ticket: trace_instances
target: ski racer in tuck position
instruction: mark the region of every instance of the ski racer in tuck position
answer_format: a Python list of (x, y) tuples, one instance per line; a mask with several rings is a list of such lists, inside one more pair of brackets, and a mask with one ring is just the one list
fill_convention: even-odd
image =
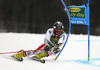
[[(35, 59), (36, 59), (40, 60), (41, 58), (50, 56), (55, 54), (59, 52), (60, 51), (60, 47), (63, 45), (66, 39), (66, 35), (67, 36), (64, 30), (64, 27), (62, 22), (58, 21), (54, 23), (53, 28), (49, 28), (46, 33), (45, 39), (44, 40), (44, 44), (40, 45), (37, 49), (33, 50), (26, 51), (22, 50), (19, 51), (22, 51), (18, 53), (11, 56), (13, 57), (19, 61), (23, 61), (23, 58), (21, 57), (31, 56), (32, 55), (36, 55), (32, 57)], [(43, 49), (45, 50), (42, 50)]]

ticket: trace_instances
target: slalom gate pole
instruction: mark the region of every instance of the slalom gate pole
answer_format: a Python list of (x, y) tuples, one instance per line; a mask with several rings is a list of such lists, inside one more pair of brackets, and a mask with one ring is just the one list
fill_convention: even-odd
[(88, 62), (90, 59), (90, 26), (88, 24)]
[(55, 60), (57, 60), (57, 59), (63, 50), (68, 40), (71, 29), (71, 23), (69, 23), (69, 31), (65, 42), (61, 50), (57, 56), (56, 56)]
[[(58, 57), (59, 57), (60, 54), (61, 54), (61, 52), (62, 52), (68, 40), (71, 29), (71, 23), (69, 19), (69, 31), (68, 31), (68, 34), (65, 42), (60, 52), (59, 52), (59, 54), (56, 56), (55, 60), (57, 60)], [(67, 8), (63, 0), (62, 0), (61, 1), (68, 13), (68, 10), (66, 8)], [(69, 16), (69, 15), (68, 15)], [(70, 19), (70, 18), (69, 18)]]
[[(88, 62), (90, 59), (90, 22), (87, 23), (89, 23), (88, 28)], [(90, 16), (89, 18), (90, 12), (88, 8), (88, 14), (89, 12), (88, 17), (88, 22), (90, 18)], [(88, 6), (90, 2), (90, 1), (91, 0), (88, 0)], [(87, 7), (90, 8), (90, 7), (91, 6)]]
[(90, 0), (88, 0), (88, 5), (90, 2)]

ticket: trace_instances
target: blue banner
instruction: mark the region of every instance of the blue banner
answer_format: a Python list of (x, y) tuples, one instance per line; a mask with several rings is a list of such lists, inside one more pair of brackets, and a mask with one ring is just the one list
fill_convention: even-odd
[(89, 25), (89, 6), (86, 6), (89, 4), (83, 4), (85, 5), (78, 6), (74, 5), (70, 6), (68, 6), (66, 10), (68, 15), (69, 15), (69, 19), (72, 24), (76, 24)]

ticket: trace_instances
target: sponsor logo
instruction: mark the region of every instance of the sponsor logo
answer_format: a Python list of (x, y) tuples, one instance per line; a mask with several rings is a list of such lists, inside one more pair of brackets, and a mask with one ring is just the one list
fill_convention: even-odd
[(68, 9), (70, 12), (80, 12), (81, 10), (81, 9), (76, 7), (72, 7)]

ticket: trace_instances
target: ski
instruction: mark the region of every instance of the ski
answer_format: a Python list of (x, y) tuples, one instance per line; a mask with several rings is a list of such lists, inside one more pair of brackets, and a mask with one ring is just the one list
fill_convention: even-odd
[[(32, 60), (39, 61), (37, 62), (45, 63), (45, 60), (44, 59), (40, 59), (32, 57)], [(24, 61), (23, 60), (23, 58), (16, 58), (13, 56), (11, 56), (11, 57), (20, 62)]]
[(38, 61), (42, 63), (45, 63), (45, 61), (46, 60), (42, 59), (35, 58), (33, 55), (32, 59), (36, 61)]

